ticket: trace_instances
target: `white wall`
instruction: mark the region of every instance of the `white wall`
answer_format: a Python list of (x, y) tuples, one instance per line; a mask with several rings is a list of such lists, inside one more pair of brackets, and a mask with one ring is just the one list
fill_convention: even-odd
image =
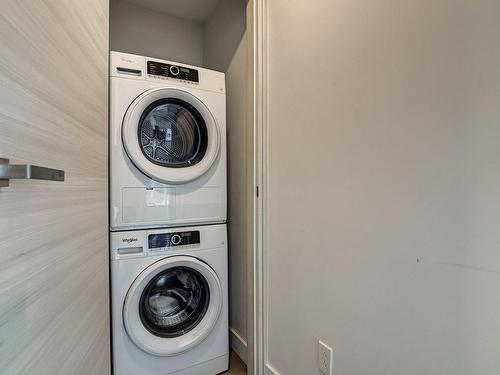
[[(228, 203), (228, 221), (230, 252), (230, 322), (232, 333), (232, 346), (246, 363), (247, 323), (247, 299), (248, 295), (247, 278), (247, 260), (248, 254), (251, 250), (252, 238), (252, 208), (251, 204), (252, 192), (252, 129), (247, 122), (247, 39), (245, 34), (226, 73), (227, 95), (228, 151)], [(234, 337), (236, 333), (240, 337)], [(239, 347), (243, 344), (243, 348)]]
[(269, 303), (268, 320), (268, 356), (270, 365), (283, 375), (319, 375), (316, 365), (317, 339), (323, 339), (334, 348), (335, 375), (497, 375), (500, 368), (500, 229), (500, 2), (493, 0), (376, 1), (318, 0), (312, 3), (298, 0), (273, 0), (269, 2), (270, 98), (268, 228)]
[(199, 66), (203, 66), (203, 26), (194, 22), (187, 21), (121, 1), (111, 0), (110, 5), (110, 50), (131, 53), (176, 61)]
[(204, 62), (206, 67), (226, 72), (227, 121), (228, 161), (228, 216), (230, 280), (229, 286), (230, 306), (231, 346), (245, 362), (247, 355), (247, 300), (248, 296), (247, 283), (247, 258), (252, 248), (252, 172), (253, 155), (252, 150), (252, 127), (247, 123), (248, 83), (247, 37), (245, 33), (246, 23), (246, 0), (221, 0), (205, 28)]
[(205, 23), (204, 42), (204, 61), (207, 68), (225, 72), (229, 67), (233, 59), (235, 52), (239, 47), (246, 28), (246, 0), (220, 0), (210, 19)]

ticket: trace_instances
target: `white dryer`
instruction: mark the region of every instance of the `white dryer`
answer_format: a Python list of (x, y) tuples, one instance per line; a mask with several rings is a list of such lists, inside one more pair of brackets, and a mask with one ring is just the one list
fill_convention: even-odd
[(133, 229), (226, 222), (226, 162), (225, 77), (223, 73), (178, 63), (146, 57), (116, 52), (111, 52), (110, 77), (110, 212), (111, 230)]
[(215, 225), (163, 230), (115, 232), (111, 234), (111, 263), (113, 366), (115, 375), (213, 375), (228, 370), (228, 289), (226, 225)]

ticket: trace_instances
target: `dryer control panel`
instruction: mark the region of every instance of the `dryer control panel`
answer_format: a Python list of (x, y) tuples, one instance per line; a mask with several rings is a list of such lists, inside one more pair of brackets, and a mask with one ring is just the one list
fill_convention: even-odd
[(160, 233), (152, 234), (148, 235), (148, 247), (151, 249), (157, 249), (174, 247), (181, 246), (191, 246), (200, 244), (200, 231), (186, 231), (182, 232)]
[(164, 63), (153, 61), (147, 61), (147, 73), (151, 76), (157, 78), (163, 78), (165, 77), (178, 79), (190, 83), (199, 83), (199, 77), (198, 70), (181, 66)]

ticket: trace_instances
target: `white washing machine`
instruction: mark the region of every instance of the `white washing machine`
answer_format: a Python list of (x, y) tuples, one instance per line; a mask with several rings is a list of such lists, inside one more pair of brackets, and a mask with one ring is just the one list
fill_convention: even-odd
[(112, 231), (119, 230), (215, 223), (224, 223), (226, 219), (226, 168), (225, 77), (223, 73), (178, 63), (146, 57), (116, 52), (111, 52), (110, 75), (110, 222)]
[(212, 375), (227, 371), (229, 365), (228, 328), (228, 289), (226, 224), (175, 229), (117, 232), (111, 234), (111, 262), (113, 365), (115, 375)]

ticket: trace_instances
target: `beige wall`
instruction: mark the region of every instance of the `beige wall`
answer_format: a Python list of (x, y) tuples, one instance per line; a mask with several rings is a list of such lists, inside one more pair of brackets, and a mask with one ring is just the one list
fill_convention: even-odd
[(497, 375), (500, 367), (500, 246), (499, 216), (500, 210), (500, 2), (491, 0), (377, 1), (318, 0), (313, 2), (273, 0), (269, 3), (269, 98), (269, 244), (267, 251), (269, 270), (268, 357), (270, 365), (283, 375), (319, 374), (316, 364), (318, 338), (334, 347), (335, 374), (410, 375)]
[(115, 51), (124, 52), (153, 57), (202, 66), (203, 62), (203, 26), (191, 21), (184, 20), (121, 1), (111, 0), (110, 5), (110, 49)]

